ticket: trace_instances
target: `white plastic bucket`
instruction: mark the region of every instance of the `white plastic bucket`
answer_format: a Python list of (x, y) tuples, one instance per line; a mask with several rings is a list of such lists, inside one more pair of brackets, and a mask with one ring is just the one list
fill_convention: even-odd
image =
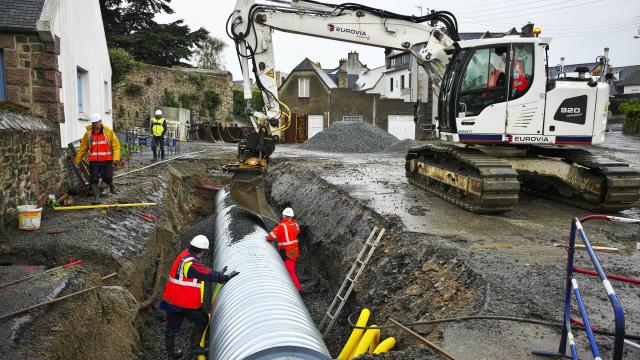
[(41, 220), (42, 208), (37, 207), (37, 205), (23, 205), (17, 207), (18, 213), (18, 229), (23, 230), (30, 231), (39, 229), (41, 224)]

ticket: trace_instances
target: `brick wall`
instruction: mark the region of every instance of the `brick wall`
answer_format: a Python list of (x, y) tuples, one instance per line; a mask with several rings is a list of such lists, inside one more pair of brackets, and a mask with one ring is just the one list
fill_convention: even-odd
[(58, 65), (58, 56), (60, 52), (60, 43), (59, 38), (50, 43), (45, 43), (36, 35), (5, 33), (0, 35), (0, 47), (3, 51), (7, 100), (27, 108), (28, 114), (45, 118), (52, 122), (59, 123), (64, 122), (64, 110), (63, 105), (60, 101), (60, 89), (62, 85), (62, 80)]
[[(167, 94), (172, 95), (179, 104), (181, 95), (194, 98), (191, 105), (185, 107), (190, 109), (192, 117), (196, 123), (213, 121), (214, 116), (216, 121), (224, 121), (228, 116), (233, 105), (232, 92), (232, 77), (230, 72), (222, 71), (187, 69), (175, 69), (149, 65), (143, 65), (133, 70), (121, 83), (114, 86), (113, 91), (113, 116), (114, 126), (117, 130), (139, 126), (147, 127), (151, 109), (156, 106), (166, 106), (173, 107), (165, 101)], [(200, 103), (207, 90), (213, 90), (219, 95), (221, 103), (213, 117)], [(132, 89), (141, 91), (132, 93)]]

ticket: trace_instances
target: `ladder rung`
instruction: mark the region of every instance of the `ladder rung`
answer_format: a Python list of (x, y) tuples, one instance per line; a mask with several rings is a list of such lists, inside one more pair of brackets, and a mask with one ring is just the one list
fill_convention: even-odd
[(333, 320), (334, 319), (334, 315), (333, 317), (328, 311), (325, 316), (326, 316), (331, 319)]
[(364, 261), (358, 260), (356, 262), (364, 265), (366, 263)]
[(355, 279), (353, 279), (349, 277), (347, 277), (347, 280), (351, 282), (355, 282)]
[(344, 298), (338, 295), (337, 298), (341, 300), (342, 301), (344, 301)]

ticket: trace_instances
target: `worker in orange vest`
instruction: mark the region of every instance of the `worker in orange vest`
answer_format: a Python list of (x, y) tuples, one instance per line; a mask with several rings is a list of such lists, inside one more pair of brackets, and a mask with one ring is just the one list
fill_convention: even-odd
[(235, 271), (225, 275), (226, 267), (221, 272), (217, 272), (202, 264), (199, 260), (209, 248), (209, 239), (203, 235), (197, 235), (191, 240), (189, 248), (179, 254), (172, 265), (163, 295), (160, 309), (167, 311), (167, 322), (165, 336), (165, 345), (169, 360), (181, 358), (182, 353), (175, 350), (175, 338), (185, 317), (195, 324), (191, 340), (192, 351), (193, 355), (204, 355), (204, 351), (199, 345), (208, 321), (208, 314), (202, 308), (204, 293), (204, 282), (219, 283), (225, 283), (240, 273)]
[(113, 170), (114, 164), (120, 164), (123, 168), (125, 164), (120, 158), (120, 145), (118, 139), (113, 130), (102, 123), (101, 114), (95, 113), (90, 116), (91, 125), (86, 127), (86, 131), (81, 141), (75, 160), (76, 165), (80, 164), (83, 157), (88, 153), (88, 157), (90, 172), (90, 186), (93, 197), (93, 204), (100, 204), (100, 191), (98, 185), (101, 177), (104, 183), (108, 184), (112, 194), (116, 194), (116, 189), (113, 180)]
[(279, 224), (268, 234), (267, 241), (271, 242), (277, 239), (277, 248), (284, 261), (284, 264), (288, 271), (297, 290), (300, 291), (300, 284), (295, 272), (296, 261), (298, 260), (299, 255), (298, 236), (300, 232), (300, 226), (294, 218), (294, 212), (292, 208), (288, 207), (282, 213), (283, 217)]

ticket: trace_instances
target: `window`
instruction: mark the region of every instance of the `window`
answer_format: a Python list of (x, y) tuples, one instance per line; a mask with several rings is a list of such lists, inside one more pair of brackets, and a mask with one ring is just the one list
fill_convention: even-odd
[(486, 107), (495, 103), (504, 102), (506, 97), (505, 81), (506, 77), (505, 68), (506, 70), (508, 47), (504, 46), (502, 47), (477, 49), (470, 58), (463, 76), (461, 86), (457, 114), (464, 116), (476, 116)]
[(514, 51), (513, 54), (514, 56), (511, 65), (511, 87), (509, 97), (510, 100), (517, 99), (526, 93), (531, 86), (533, 81), (534, 69), (534, 63), (533, 44), (514, 44), (513, 47)]
[(4, 68), (3, 55), (3, 51), (4, 50), (0, 49), (0, 101), (2, 101), (6, 100), (5, 82), (4, 77)]
[(401, 75), (400, 78), (400, 89), (405, 89), (405, 75)]
[(392, 67), (396, 65), (396, 58), (391, 58), (390, 61), (390, 66)]
[(299, 97), (302, 98), (308, 98), (309, 96), (309, 88), (310, 84), (308, 78), (300, 78), (298, 79), (299, 93)]
[(88, 80), (88, 72), (78, 67), (77, 70), (77, 92), (78, 112), (80, 113), (89, 112), (88, 95), (89, 91)]
[(363, 121), (363, 117), (360, 115), (356, 115), (358, 116), (343, 116), (342, 122), (356, 122)]
[(111, 106), (110, 89), (109, 82), (105, 81), (104, 82), (104, 89), (103, 87), (104, 95), (104, 106), (105, 114), (110, 114), (112, 109), (111, 110)]
[(394, 79), (392, 78), (390, 78), (390, 92), (393, 92), (394, 90)]

